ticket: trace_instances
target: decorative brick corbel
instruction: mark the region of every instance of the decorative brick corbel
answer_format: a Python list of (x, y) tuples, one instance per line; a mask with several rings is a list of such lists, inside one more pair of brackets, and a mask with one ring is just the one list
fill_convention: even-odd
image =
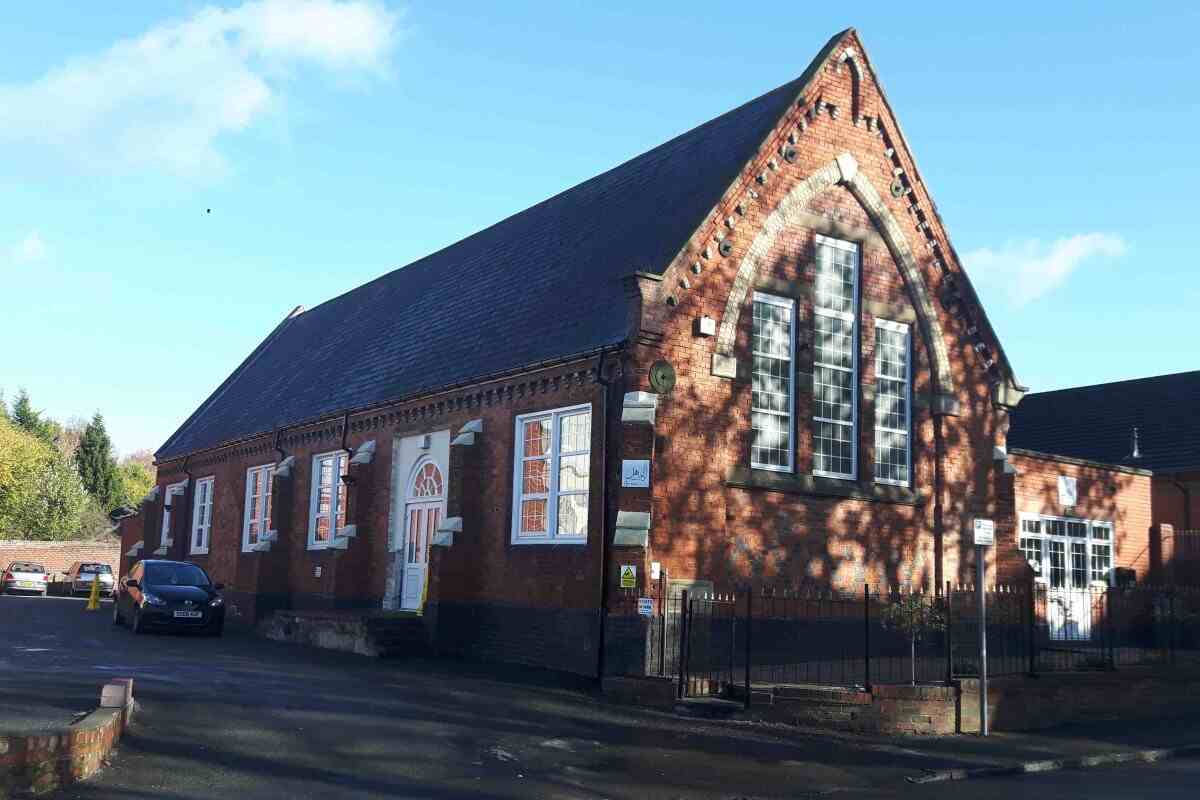
[(376, 450), (376, 444), (375, 440), (369, 440), (353, 450), (353, 454), (349, 462), (350, 465), (368, 465), (372, 463)]
[(448, 517), (440, 523), (431, 540), (431, 546), (446, 547), (452, 547), (454, 540), (454, 534), (462, 532), (463, 521), (462, 517)]
[(124, 554), (128, 558), (138, 558), (139, 553), (143, 552), (144, 546), (144, 541), (138, 541)]
[(643, 548), (647, 547), (652, 512), (618, 511), (613, 544), (619, 546), (639, 547)]
[(622, 411), (622, 423), (644, 423), (653, 427), (656, 420), (656, 412), (658, 404), (658, 395), (640, 391), (625, 393)]
[(451, 446), (470, 446), (474, 445), (476, 435), (483, 432), (483, 419), (473, 419), (461, 427), (457, 435), (451, 442)]
[(292, 477), (292, 472), (295, 462), (295, 456), (288, 456), (275, 464), (274, 477), (278, 478), (289, 479)]

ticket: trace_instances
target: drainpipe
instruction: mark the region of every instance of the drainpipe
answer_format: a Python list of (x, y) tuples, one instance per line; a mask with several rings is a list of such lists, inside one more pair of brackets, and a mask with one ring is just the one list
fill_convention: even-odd
[(188, 541), (186, 546), (181, 547), (181, 556), (187, 556), (190, 546), (190, 538), (192, 534), (191, 525), (191, 519), (187, 515), (189, 511), (193, 508), (195, 487), (192, 473), (189, 468), (190, 454), (185, 459), (183, 469), (188, 482), (186, 495), (187, 499), (184, 511), (184, 517), (185, 537)]
[(1180, 491), (1183, 496), (1184, 504), (1184, 530), (1192, 530), (1192, 521), (1191, 492), (1189, 488), (1179, 480), (1180, 474), (1176, 473), (1171, 479), (1174, 486)]
[(598, 683), (602, 681), (605, 656), (605, 640), (609, 575), (607, 551), (610, 512), (607, 485), (607, 479), (609, 471), (609, 439), (610, 431), (609, 416), (610, 396), (614, 388), (615, 384), (604, 376), (607, 351), (602, 351), (598, 359), (596, 383), (605, 388), (600, 397), (603, 432), (601, 444), (601, 494), (602, 498), (601, 519), (601, 537), (599, 550), (600, 566), (600, 583), (598, 596), (599, 618), (597, 646), (597, 668), (596, 679)]
[(280, 445), (283, 431), (286, 429), (282, 427), (276, 430), (275, 440), (273, 446), (278, 455), (277, 463), (281, 462), (286, 457), (286, 453)]

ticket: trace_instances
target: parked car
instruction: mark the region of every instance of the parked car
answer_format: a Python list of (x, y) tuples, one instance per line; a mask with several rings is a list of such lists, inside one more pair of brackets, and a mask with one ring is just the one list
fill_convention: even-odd
[(17, 592), (31, 592), (46, 596), (48, 587), (48, 575), (44, 566), (35, 562), (15, 561), (8, 566), (0, 577), (0, 592), (4, 593)]
[(100, 594), (104, 596), (112, 596), (115, 584), (111, 567), (107, 564), (95, 562), (75, 562), (68, 570), (64, 580), (68, 591), (71, 595), (90, 594), (93, 582), (100, 582)]
[(128, 624), (136, 635), (152, 628), (161, 628), (200, 631), (218, 637), (223, 631), (225, 612), (224, 601), (220, 593), (224, 584), (213, 583), (205, 571), (192, 563), (164, 560), (143, 560), (134, 566), (120, 584), (113, 603), (113, 623), (117, 625)]

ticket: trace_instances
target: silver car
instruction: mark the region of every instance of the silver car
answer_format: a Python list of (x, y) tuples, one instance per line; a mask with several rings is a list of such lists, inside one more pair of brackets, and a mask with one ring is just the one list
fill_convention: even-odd
[(65, 580), (71, 595), (90, 594), (93, 582), (98, 582), (101, 596), (112, 596), (114, 589), (114, 579), (111, 567), (107, 564), (96, 562), (75, 562), (68, 571)]
[(44, 566), (34, 562), (14, 561), (0, 575), (0, 593), (19, 592), (30, 592), (46, 596), (48, 586), (48, 576)]

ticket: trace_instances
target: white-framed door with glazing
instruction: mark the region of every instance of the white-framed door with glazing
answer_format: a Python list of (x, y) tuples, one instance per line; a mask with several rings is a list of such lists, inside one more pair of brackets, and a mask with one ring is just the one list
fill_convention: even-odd
[(1104, 590), (1110, 585), (1112, 574), (1114, 531), (1112, 522), (1036, 515), (1022, 515), (1020, 545), (1045, 593), (1044, 620), (1052, 640), (1087, 640), (1091, 638), (1093, 624), (1103, 611)]
[(434, 534), (444, 515), (445, 484), (442, 470), (432, 458), (426, 457), (418, 461), (407, 484), (407, 492), (404, 507), (404, 527), (403, 546), (395, 555), (402, 563), (400, 608), (410, 610), (419, 610), (423, 606), (427, 576), (429, 547)]

